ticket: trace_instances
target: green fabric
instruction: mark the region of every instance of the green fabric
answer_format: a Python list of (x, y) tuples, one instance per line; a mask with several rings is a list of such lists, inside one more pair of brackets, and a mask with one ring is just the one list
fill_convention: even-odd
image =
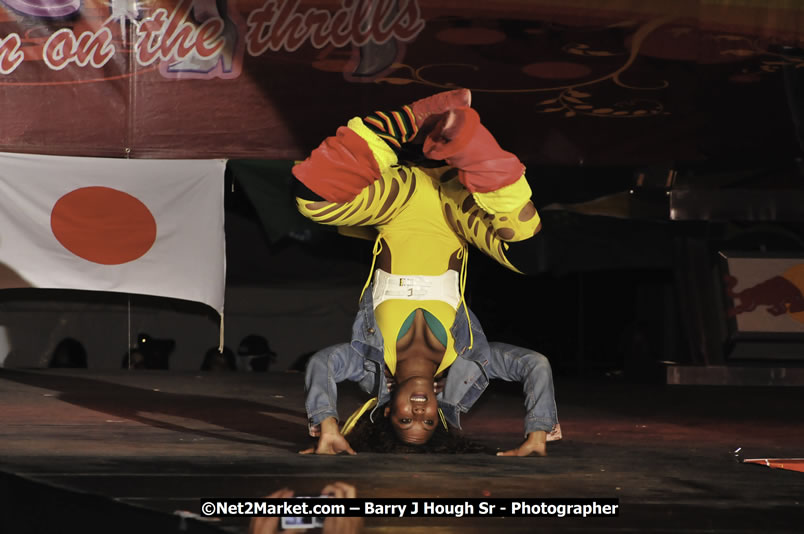
[(411, 328), (413, 321), (415, 317), (416, 310), (414, 310), (406, 319), (401, 326), (397, 339), (398, 342), (407, 332)]
[[(426, 310), (419, 308), (423, 312), (425, 320), (430, 330), (443, 345), (447, 347), (447, 334), (445, 328), (436, 317)], [(397, 341), (403, 337), (411, 327), (417, 310), (414, 310), (406, 319), (403, 323), (398, 334)]]
[(448, 342), (447, 335), (446, 331), (444, 327), (436, 317), (427, 311), (423, 310), (426, 322), (429, 327), (431, 331), (442, 344), (446, 347)]
[(295, 179), (291, 173), (294, 162), (290, 160), (228, 160), (227, 171), (231, 176), (235, 185), (241, 187), (246, 196), (253, 205), (262, 227), (272, 244), (288, 234), (320, 231), (317, 225), (306, 219), (297, 211), (292, 191), (292, 186)]

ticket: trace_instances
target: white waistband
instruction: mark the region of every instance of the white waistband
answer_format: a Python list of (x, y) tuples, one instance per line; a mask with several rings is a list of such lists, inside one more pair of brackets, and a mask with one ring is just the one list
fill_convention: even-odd
[(449, 304), (456, 309), (460, 303), (459, 272), (450, 269), (438, 276), (414, 275), (398, 275), (388, 273), (381, 269), (377, 269), (374, 274), (373, 289), (373, 304), (375, 309), (382, 301), (394, 299), (417, 300), (439, 300)]

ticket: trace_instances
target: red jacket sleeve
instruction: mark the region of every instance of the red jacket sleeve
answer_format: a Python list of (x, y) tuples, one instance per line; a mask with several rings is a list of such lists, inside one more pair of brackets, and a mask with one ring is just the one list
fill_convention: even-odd
[(379, 177), (381, 173), (379, 166), (367, 142), (350, 128), (344, 126), (338, 129), (335, 136), (328, 137), (312, 152), (310, 156), (292, 169), (293, 175), (310, 189), (328, 201), (345, 202), (354, 198), (360, 191)]

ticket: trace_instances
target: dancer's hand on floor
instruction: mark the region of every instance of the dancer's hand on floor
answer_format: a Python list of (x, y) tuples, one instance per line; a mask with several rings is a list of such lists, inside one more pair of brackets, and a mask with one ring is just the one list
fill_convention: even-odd
[(517, 448), (505, 451), (501, 451), (497, 453), (497, 456), (546, 456), (546, 432), (542, 431), (536, 431), (528, 434), (528, 435), (524, 442)]
[(340, 432), (337, 421), (333, 416), (323, 420), (320, 426), (321, 432), (317, 446), (300, 451), (300, 454), (308, 454), (333, 455), (345, 452), (351, 455), (357, 454), (352, 448), (344, 436)]

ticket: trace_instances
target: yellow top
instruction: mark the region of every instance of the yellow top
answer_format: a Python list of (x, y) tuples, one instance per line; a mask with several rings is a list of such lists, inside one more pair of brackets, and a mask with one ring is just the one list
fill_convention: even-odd
[[(349, 202), (311, 201), (297, 198), (297, 207), (302, 214), (315, 222), (342, 227), (374, 227), (377, 231), (374, 252), (375, 259), (384, 243), (391, 251), (391, 273), (399, 275), (440, 275), (448, 270), (450, 257), (458, 251), (465, 264), (466, 242), (471, 243), (506, 267), (519, 272), (505, 257), (506, 241), (517, 241), (531, 237), (539, 224), (539, 216), (535, 213), (525, 220), (520, 216), (530, 197), (530, 191), (525, 178), (499, 192), (473, 195), (461, 185), (454, 170), (445, 167), (433, 169), (400, 166), (392, 149), (358, 119), (352, 119), (347, 125), (366, 141), (382, 174)], [(393, 374), (396, 367), (396, 343), (400, 329), (410, 314), (420, 307), (439, 319), (447, 334), (446, 352), (436, 374), (447, 368), (457, 357), (450, 329), (457, 311), (445, 301), (393, 299), (381, 302), (375, 310), (375, 317), (384, 339), (384, 360)], [(461, 281), (465, 281), (465, 269), (461, 268)]]
[[(463, 243), (451, 228), (442, 214), (437, 178), (427, 174), (418, 168), (412, 168), (410, 178), (411, 188), (406, 206), (385, 224), (378, 225), (377, 229), (391, 252), (391, 273), (403, 275), (441, 275), (448, 269), (450, 257), (463, 247)], [(375, 318), (384, 340), (384, 359), (391, 373), (395, 375), (396, 361), (396, 344), (401, 327), (410, 314), (420, 308), (435, 316), (447, 332), (446, 351), (436, 374), (447, 368), (457, 357), (450, 328), (455, 319), (456, 309), (446, 302), (435, 300), (420, 300), (393, 299), (384, 301), (375, 308)]]

